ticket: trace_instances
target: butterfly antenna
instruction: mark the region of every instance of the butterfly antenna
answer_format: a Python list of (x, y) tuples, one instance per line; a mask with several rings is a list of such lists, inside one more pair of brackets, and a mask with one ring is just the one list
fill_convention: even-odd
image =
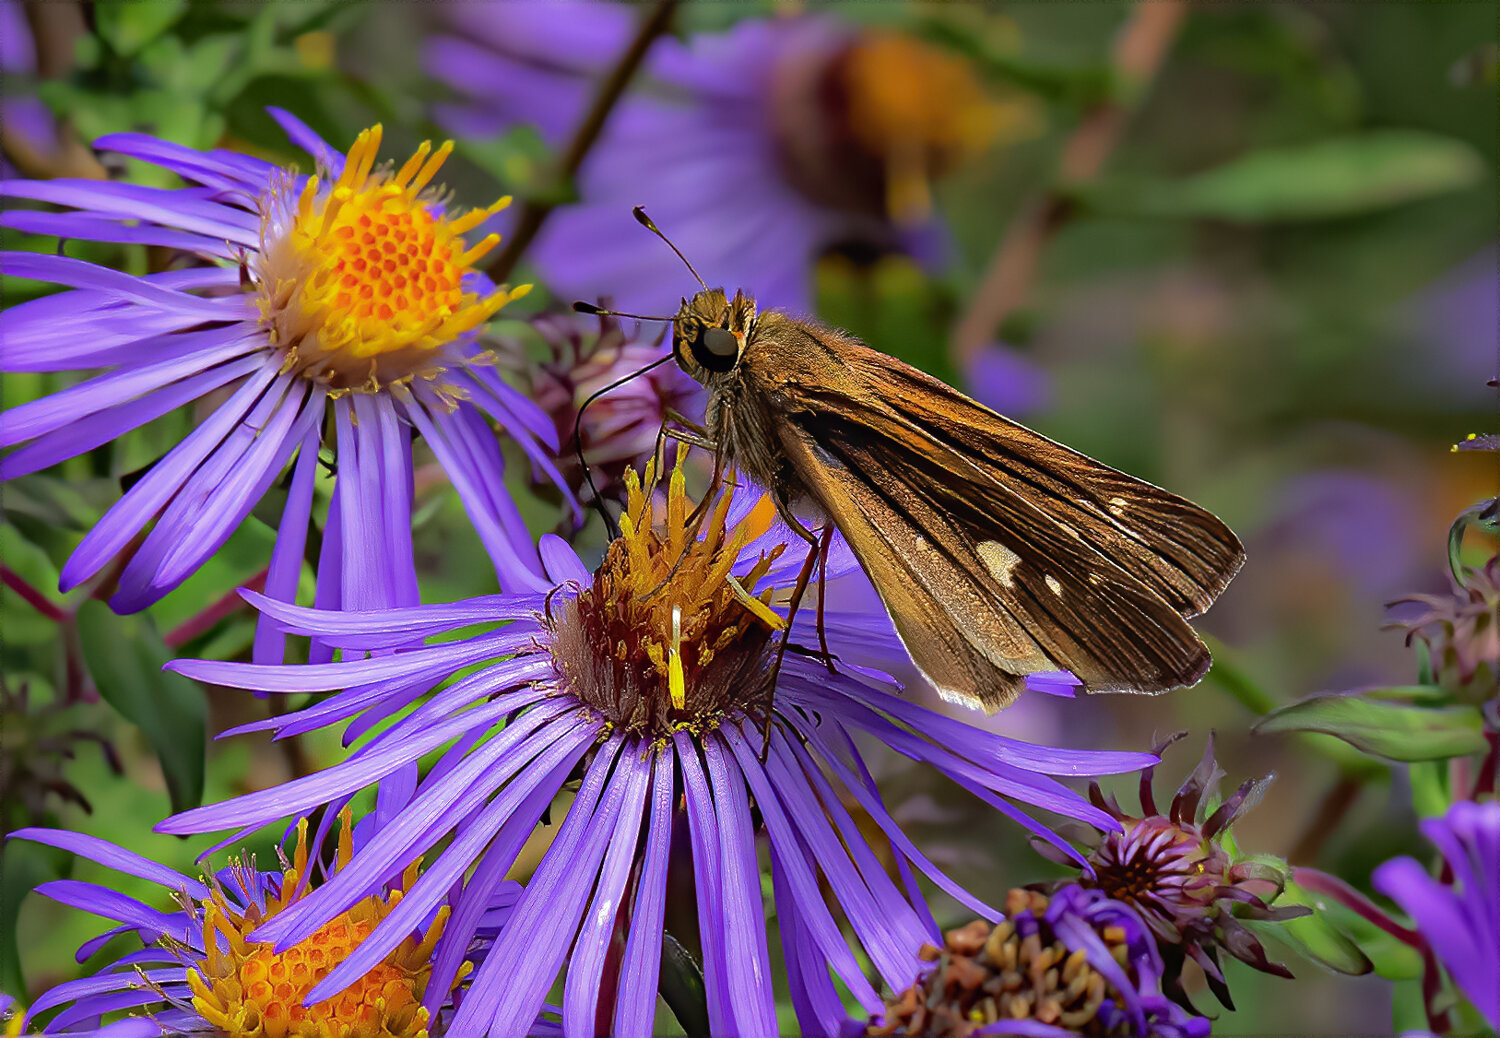
[(637, 206), (632, 209), (632, 214), (639, 223), (666, 243), (685, 265), (692, 275), (705, 290), (709, 287), (679, 248), (660, 230), (646, 213), (643, 207)]
[(676, 318), (669, 316), (654, 316), (642, 315), (607, 309), (582, 301), (576, 301), (572, 305), (572, 309), (576, 312), (589, 315), (621, 317), (645, 321), (670, 322)]
[(580, 407), (576, 415), (573, 430), (575, 450), (587, 484), (612, 540), (620, 537), (620, 530), (615, 520), (608, 511), (592, 478), (591, 470), (585, 458), (581, 435), (581, 424), (586, 409), (595, 401), (609, 392), (669, 361), (674, 359), (672, 353), (668, 354), (612, 382), (591, 394)]

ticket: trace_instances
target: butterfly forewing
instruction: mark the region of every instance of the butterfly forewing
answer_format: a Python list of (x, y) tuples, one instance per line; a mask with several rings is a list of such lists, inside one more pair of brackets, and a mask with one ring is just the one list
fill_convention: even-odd
[(1224, 587), (1244, 558), (1238, 540), (1216, 517), (1185, 500), (1105, 466), (1001, 417), (933, 378), (848, 338), (769, 313), (788, 327), (759, 330), (740, 365), (747, 405), (772, 413), (790, 488), (813, 498), (846, 536), (885, 602), (915, 661), (945, 694), (996, 710), (1018, 695), (1025, 674), (1067, 668), (1093, 689), (1156, 691), (1194, 683), (1207, 668), (1210, 655), (1183, 618), (1201, 613)]

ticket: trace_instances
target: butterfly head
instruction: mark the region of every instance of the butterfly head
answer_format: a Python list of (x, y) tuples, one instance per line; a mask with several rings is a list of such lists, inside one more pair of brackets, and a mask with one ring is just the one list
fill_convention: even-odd
[(696, 381), (705, 384), (713, 377), (731, 372), (738, 365), (755, 319), (755, 302), (740, 291), (730, 300), (722, 288), (702, 290), (690, 299), (685, 299), (673, 322), (673, 350), (680, 367)]

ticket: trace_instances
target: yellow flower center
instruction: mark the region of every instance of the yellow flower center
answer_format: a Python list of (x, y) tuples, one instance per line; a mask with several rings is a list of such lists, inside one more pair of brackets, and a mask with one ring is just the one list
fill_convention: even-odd
[(626, 470), (627, 503), (620, 520), (621, 536), (613, 542), (591, 585), (564, 605), (552, 627), (552, 652), (566, 688), (624, 731), (663, 737), (681, 729), (703, 734), (730, 716), (763, 717), (770, 706), (771, 635), (785, 623), (770, 607), (771, 589), (756, 596), (749, 593), (782, 551), (781, 544), (764, 554), (740, 580), (730, 573), (746, 543), (769, 530), (775, 509), (767, 496), (731, 531), (725, 526), (733, 492), (726, 489), (701, 522), (702, 537), (696, 535), (680, 460), (670, 477), (661, 529), (657, 528), (653, 499), (654, 461), (647, 466), (644, 488), (633, 470)]
[[(420, 1004), (430, 972), (433, 949), (445, 926), (448, 910), (444, 908), (424, 938), (410, 937), (364, 976), (337, 995), (310, 1007), (302, 1004), (313, 987), (345, 960), (402, 899), (399, 889), (386, 897), (372, 896), (335, 918), (295, 947), (277, 953), (270, 944), (248, 942), (248, 934), (301, 896), (301, 881), (307, 869), (306, 821), (299, 826), (299, 841), (293, 865), (284, 872), (279, 897), (269, 898), (264, 914), (254, 908), (242, 911), (218, 890), (204, 907), (204, 960), (187, 973), (195, 1008), (208, 1022), (234, 1038), (427, 1038), (429, 1014)], [(350, 817), (346, 809), (339, 841), (339, 866), (345, 865), (351, 856)], [(403, 889), (415, 881), (418, 863), (408, 868)]]
[(484, 323), (509, 301), (524, 296), (531, 286), (502, 287), (484, 297), (464, 290), (462, 281), (500, 238), (492, 233), (470, 247), (462, 236), (508, 205), (510, 198), (450, 219), (436, 194), (425, 190), (452, 151), (451, 140), (434, 151), (426, 141), (399, 170), (374, 165), (382, 134), (379, 124), (358, 136), (336, 181), (326, 189), (317, 175), (307, 179), (289, 227), (266, 226), (257, 271), (262, 315), (277, 345), (287, 352), (287, 367), (338, 389), (378, 390), (389, 384), (442, 370), (448, 343)]

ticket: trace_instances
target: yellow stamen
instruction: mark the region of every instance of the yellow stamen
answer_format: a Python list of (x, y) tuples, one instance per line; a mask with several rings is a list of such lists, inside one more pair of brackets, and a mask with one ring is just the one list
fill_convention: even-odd
[[(264, 914), (253, 907), (246, 913), (217, 890), (204, 906), (206, 957), (186, 974), (195, 1009), (214, 1027), (236, 1038), (427, 1038), (429, 1013), (420, 1005), (431, 970), (432, 951), (446, 923), (448, 912), (443, 909), (425, 935), (413, 935), (341, 993), (311, 1007), (302, 1005), (308, 993), (356, 948), (401, 900), (402, 891), (365, 899), (284, 953), (267, 944), (248, 941), (248, 934), (303, 896), (308, 859), (306, 822), (298, 826), (298, 844), (276, 897), (268, 897)], [(342, 814), (336, 862), (343, 868), (352, 854), (351, 816), (347, 808)], [(405, 870), (405, 883), (415, 882), (417, 863)], [(214, 935), (223, 934), (230, 948), (225, 954)]]
[(484, 296), (465, 290), (463, 281), (500, 240), (492, 234), (471, 245), (461, 237), (509, 204), (509, 197), (468, 213), (451, 215), (439, 208), (439, 200), (422, 193), (452, 152), (451, 140), (435, 150), (425, 141), (396, 172), (375, 166), (383, 129), (378, 125), (358, 135), (335, 182), (325, 189), (319, 177), (310, 177), (300, 194), (290, 228), (268, 223), (256, 272), (264, 319), (288, 357), (288, 368), (342, 390), (380, 390), (390, 383), (443, 369), (445, 346), (489, 320), (504, 304), (523, 295), (530, 286), (500, 287)]

